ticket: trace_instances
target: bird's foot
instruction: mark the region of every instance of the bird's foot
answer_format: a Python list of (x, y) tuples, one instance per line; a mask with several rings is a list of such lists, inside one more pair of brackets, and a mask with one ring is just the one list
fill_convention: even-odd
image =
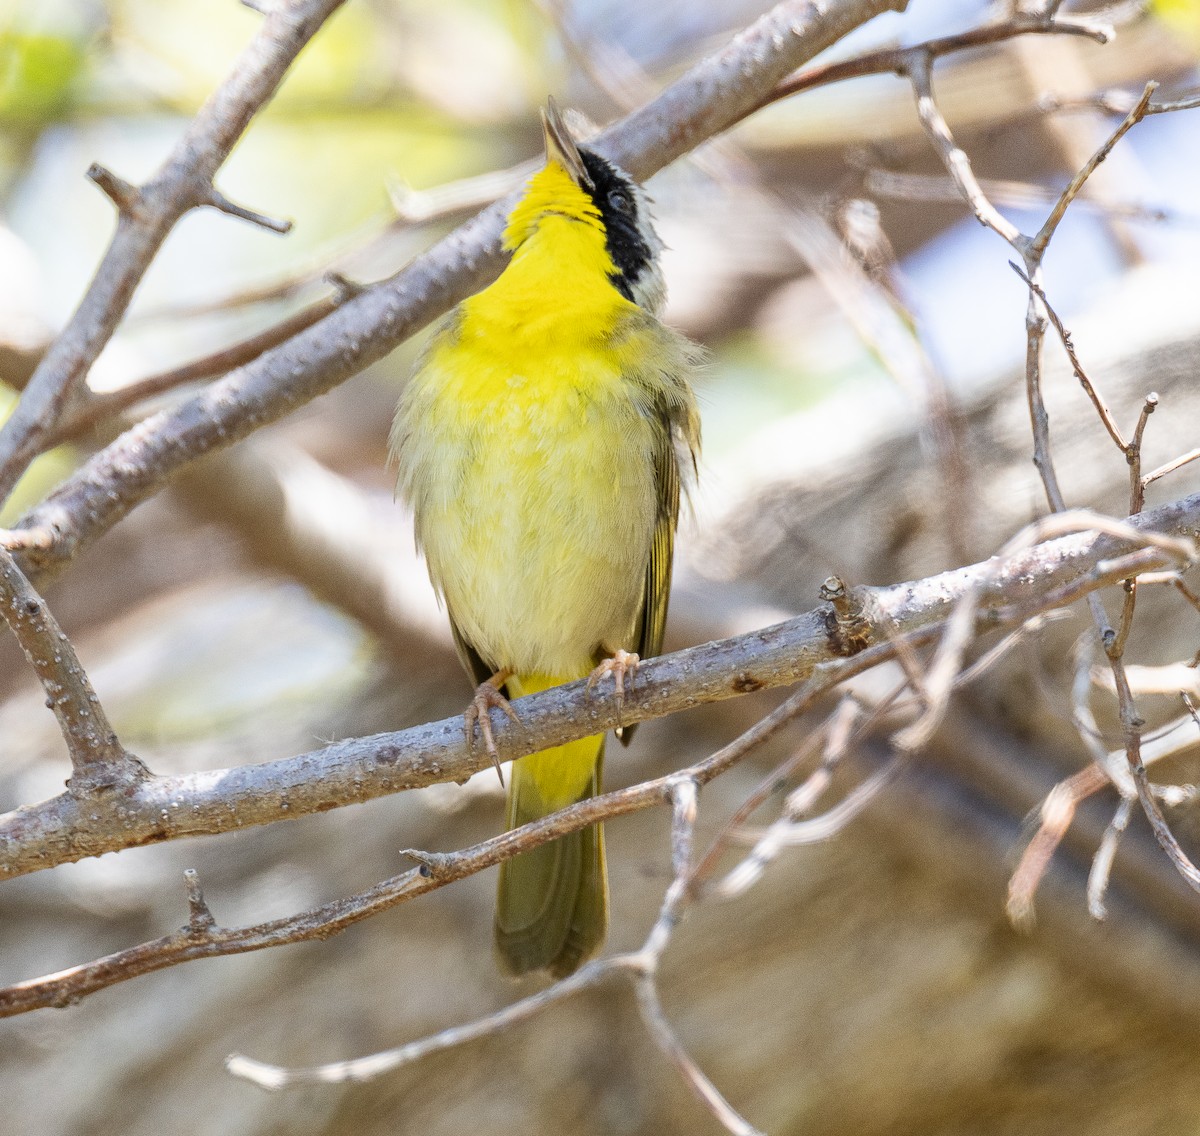
[(626, 677), (631, 683), (636, 676), (640, 661), (639, 654), (630, 652), (618, 648), (610, 657), (603, 660), (591, 673), (587, 680), (587, 690), (589, 694), (597, 684), (610, 675), (613, 677), (615, 701), (619, 720), (624, 704)]
[(510, 702), (500, 689), (511, 676), (511, 671), (501, 670), (477, 687), (473, 698), (464, 713), (465, 730), (469, 745), (473, 750), (475, 743), (475, 727), (477, 723), (487, 751), (503, 787), (504, 780), (490, 719), (490, 709), (499, 708), (515, 723), (520, 724), (520, 719)]

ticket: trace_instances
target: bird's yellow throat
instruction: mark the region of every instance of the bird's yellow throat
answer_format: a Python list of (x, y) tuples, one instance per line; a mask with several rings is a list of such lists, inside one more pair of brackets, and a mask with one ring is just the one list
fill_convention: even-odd
[(477, 321), (489, 335), (513, 336), (536, 349), (541, 335), (585, 341), (603, 338), (612, 331), (621, 312), (634, 306), (617, 291), (610, 278), (615, 270), (597, 208), (560, 165), (552, 162), (533, 177), (526, 195), (514, 209), (504, 233), (504, 247), (513, 252), (511, 263), (492, 286), (462, 303), (463, 332), (471, 332), (470, 323)]

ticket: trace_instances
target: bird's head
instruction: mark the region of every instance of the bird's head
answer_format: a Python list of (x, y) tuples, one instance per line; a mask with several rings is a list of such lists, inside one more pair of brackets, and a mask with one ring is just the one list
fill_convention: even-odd
[(546, 149), (546, 166), (532, 178), (522, 199), (513, 210), (504, 234), (504, 247), (514, 251), (537, 232), (548, 215), (561, 216), (600, 229), (611, 265), (609, 278), (620, 293), (644, 309), (656, 314), (665, 299), (665, 287), (658, 259), (663, 247), (651, 223), (646, 192), (618, 166), (574, 141), (554, 100), (541, 112)]

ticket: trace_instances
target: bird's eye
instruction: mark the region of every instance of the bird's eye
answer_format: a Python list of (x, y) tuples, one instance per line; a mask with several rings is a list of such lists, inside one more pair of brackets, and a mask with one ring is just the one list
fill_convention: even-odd
[(628, 193), (620, 189), (615, 189), (609, 192), (607, 200), (610, 207), (615, 211), (619, 213), (629, 213), (632, 209), (632, 202)]

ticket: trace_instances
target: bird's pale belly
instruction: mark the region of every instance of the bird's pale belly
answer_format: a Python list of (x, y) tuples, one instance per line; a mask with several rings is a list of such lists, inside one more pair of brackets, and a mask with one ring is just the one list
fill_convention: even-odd
[(595, 391), (559, 390), (549, 397), (510, 400), (439, 449), (449, 490), (437, 507), (422, 510), (422, 541), (434, 578), (440, 581), (448, 607), (464, 636), (490, 664), (524, 674), (583, 675), (593, 667), (595, 652), (634, 647), (656, 510), (651, 423), (616, 391), (599, 405)]

